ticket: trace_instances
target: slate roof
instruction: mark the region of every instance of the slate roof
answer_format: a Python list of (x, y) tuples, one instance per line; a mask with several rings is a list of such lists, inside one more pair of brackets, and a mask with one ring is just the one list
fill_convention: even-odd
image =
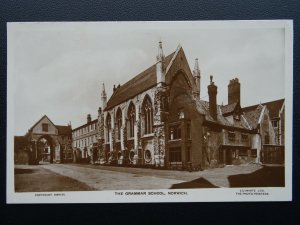
[(223, 115), (225, 114), (229, 114), (232, 113), (237, 105), (237, 102), (227, 105), (223, 106), (220, 107)]
[(254, 107), (250, 109), (248, 109), (245, 111), (244, 112), (245, 118), (246, 116), (247, 121), (251, 127), (255, 129), (256, 127), (257, 129), (257, 127), (261, 113), (264, 107), (263, 105), (256, 105), (256, 108)]
[[(155, 64), (150, 67), (136, 76), (135, 77), (119, 87), (116, 90), (108, 101), (105, 110), (106, 110), (110, 109), (119, 104), (147, 90), (156, 85), (157, 80), (156, 73), (156, 64)], [(165, 57), (166, 68), (169, 64), (170, 64), (171, 60), (175, 53), (176, 52), (174, 52), (169, 55)]]
[[(224, 126), (237, 128), (244, 129), (250, 129), (249, 125), (246, 120), (244, 116), (242, 115), (240, 120), (229, 119), (228, 117), (223, 116), (222, 109), (223, 106), (217, 105), (217, 120), (214, 120), (211, 116), (209, 110), (209, 102), (202, 100), (200, 100), (196, 99), (196, 107), (199, 113), (203, 115), (205, 115), (205, 120), (211, 122)], [(231, 108), (232, 106), (228, 107)]]
[(98, 119), (96, 119), (92, 120), (90, 123), (86, 123), (80, 126), (73, 129), (72, 131), (75, 131), (82, 128), (94, 123), (98, 123)]
[(71, 126), (68, 126), (56, 125), (56, 127), (58, 130), (58, 135), (71, 135), (72, 131)]
[[(279, 112), (282, 107), (284, 103), (284, 99), (278, 99), (280, 100), (270, 101), (272, 102), (261, 103), (261, 105), (266, 106), (269, 111), (269, 115), (271, 119), (279, 116)], [(255, 110), (259, 105), (258, 103), (257, 105), (247, 106), (249, 107), (244, 107), (243, 110), (244, 112), (251, 111)]]

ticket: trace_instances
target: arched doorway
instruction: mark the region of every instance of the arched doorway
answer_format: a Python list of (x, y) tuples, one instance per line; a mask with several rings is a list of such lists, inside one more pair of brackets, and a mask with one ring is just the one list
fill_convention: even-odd
[(48, 135), (42, 135), (37, 141), (37, 160), (38, 162), (47, 163), (53, 163), (54, 149), (53, 142), (52, 138)]

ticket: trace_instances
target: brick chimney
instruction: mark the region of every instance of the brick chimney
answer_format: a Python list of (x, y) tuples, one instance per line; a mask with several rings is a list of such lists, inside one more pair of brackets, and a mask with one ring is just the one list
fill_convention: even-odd
[(89, 113), (87, 116), (87, 123), (91, 123), (91, 115)]
[(210, 79), (210, 85), (208, 85), (209, 104), (209, 108), (210, 114), (213, 118), (215, 121), (217, 118), (217, 87), (214, 83), (213, 81), (213, 77), (211, 74)]
[(237, 102), (241, 103), (240, 100), (240, 84), (238, 78), (237, 78), (230, 80), (230, 81), (228, 85), (228, 104), (231, 104)]

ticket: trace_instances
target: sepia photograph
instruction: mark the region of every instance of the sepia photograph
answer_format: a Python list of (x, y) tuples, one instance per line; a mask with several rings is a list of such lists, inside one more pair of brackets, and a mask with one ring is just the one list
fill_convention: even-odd
[(205, 202), (228, 201), (292, 201), (292, 166), (293, 24), (290, 20), (254, 21), (194, 21), (142, 22), (16, 22), (7, 24), (7, 203), (79, 203), (132, 202)]

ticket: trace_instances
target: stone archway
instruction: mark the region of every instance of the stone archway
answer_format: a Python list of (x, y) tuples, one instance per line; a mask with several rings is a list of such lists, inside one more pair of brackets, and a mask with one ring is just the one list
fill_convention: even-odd
[(48, 135), (43, 135), (39, 137), (36, 142), (36, 158), (38, 162), (46, 162), (53, 163), (54, 153), (55, 149), (54, 148), (54, 140)]

